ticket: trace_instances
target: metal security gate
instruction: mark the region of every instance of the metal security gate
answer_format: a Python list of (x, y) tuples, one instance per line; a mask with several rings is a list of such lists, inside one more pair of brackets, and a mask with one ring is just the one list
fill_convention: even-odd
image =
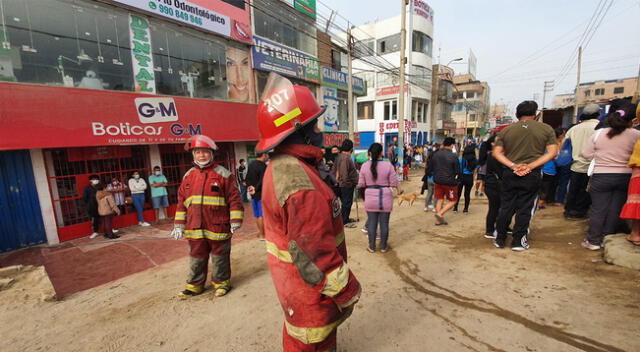
[(33, 172), (29, 151), (22, 150), (20, 151), (8, 151), (0, 152), (0, 215), (0, 253), (46, 242), (46, 237)]

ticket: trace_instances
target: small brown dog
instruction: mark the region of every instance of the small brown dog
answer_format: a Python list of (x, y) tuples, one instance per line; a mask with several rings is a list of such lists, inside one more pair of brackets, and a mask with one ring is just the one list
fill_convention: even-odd
[(398, 201), (398, 206), (403, 205), (401, 204), (405, 201), (409, 203), (409, 206), (412, 206), (414, 202), (417, 198), (418, 196), (418, 192), (412, 192), (414, 193), (406, 194), (399, 194), (397, 195)]

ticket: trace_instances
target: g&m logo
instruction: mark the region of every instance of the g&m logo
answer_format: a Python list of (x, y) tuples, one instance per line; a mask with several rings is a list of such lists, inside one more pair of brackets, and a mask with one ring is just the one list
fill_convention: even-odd
[(173, 98), (150, 98), (142, 97), (135, 99), (136, 108), (140, 122), (145, 124), (152, 123), (158, 123), (178, 121), (178, 114), (175, 102)]

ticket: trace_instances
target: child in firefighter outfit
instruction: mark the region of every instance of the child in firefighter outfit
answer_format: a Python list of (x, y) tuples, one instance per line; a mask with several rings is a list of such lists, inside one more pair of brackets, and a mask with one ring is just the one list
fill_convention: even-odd
[(283, 339), (283, 351), (290, 352), (335, 351), (337, 327), (348, 318), (360, 296), (360, 284), (347, 265), (347, 253), (339, 200), (329, 186), (320, 178), (317, 165), (323, 156), (323, 136), (316, 122), (325, 109), (319, 106), (308, 88), (293, 85), (286, 79), (272, 73), (264, 90), (265, 95), (259, 105), (257, 116), (260, 133), (260, 140), (256, 149), (261, 152), (273, 150), (273, 156), (264, 176), (262, 200), (263, 204), (268, 266), (285, 316)]
[(203, 135), (195, 135), (184, 147), (193, 154), (195, 166), (186, 173), (178, 191), (178, 201), (172, 235), (176, 240), (184, 237), (188, 240), (190, 249), (190, 262), (189, 273), (185, 290), (177, 295), (183, 299), (203, 293), (208, 269), (209, 256), (213, 266), (212, 283), (216, 296), (223, 296), (231, 289), (230, 282), (231, 271), (230, 264), (231, 236), (242, 224), (244, 212), (240, 194), (234, 177), (225, 167), (213, 165), (214, 151), (218, 149), (213, 140)]

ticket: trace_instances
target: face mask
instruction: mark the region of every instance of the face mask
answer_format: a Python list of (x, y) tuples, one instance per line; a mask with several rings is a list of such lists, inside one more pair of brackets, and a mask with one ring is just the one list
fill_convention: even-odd
[(134, 175), (135, 180), (136, 179), (139, 179), (140, 177), (140, 175)]
[(99, 184), (100, 181), (98, 180), (91, 180), (91, 184), (95, 185)]
[(161, 174), (161, 172), (160, 171), (156, 171), (155, 174), (156, 176), (160, 176)]

